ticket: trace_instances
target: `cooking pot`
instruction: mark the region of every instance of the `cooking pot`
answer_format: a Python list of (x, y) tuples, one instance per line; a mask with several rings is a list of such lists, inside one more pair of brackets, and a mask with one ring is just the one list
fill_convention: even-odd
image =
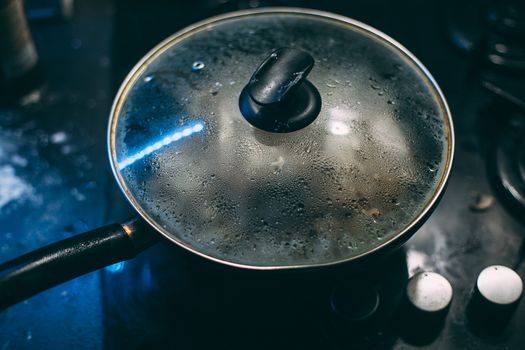
[(38, 292), (74, 277), (132, 257), (161, 238), (215, 262), (253, 270), (305, 269), (357, 263), (398, 247), (411, 236), (430, 214), (443, 192), (451, 169), (454, 147), (453, 123), (445, 98), (431, 75), (411, 53), (391, 38), (375, 29), (349, 18), (313, 10), (285, 8), (268, 8), (230, 13), (203, 21), (174, 34), (149, 52), (130, 72), (117, 94), (111, 111), (108, 132), (108, 149), (112, 169), (123, 193), (141, 217), (127, 223), (110, 225), (61, 241), (0, 265), (0, 306), (6, 307)]

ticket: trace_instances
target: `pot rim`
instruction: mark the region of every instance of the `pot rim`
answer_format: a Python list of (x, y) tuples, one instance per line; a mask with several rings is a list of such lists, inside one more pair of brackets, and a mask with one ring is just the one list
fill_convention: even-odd
[[(108, 152), (111, 168), (120, 188), (133, 207), (146, 222), (166, 238), (181, 247), (195, 254), (215, 262), (239, 268), (254, 270), (286, 270), (307, 269), (337, 265), (359, 260), (368, 257), (381, 250), (395, 247), (405, 242), (424, 222), (438, 203), (446, 186), (452, 167), (455, 145), (454, 127), (450, 110), (443, 94), (437, 83), (430, 73), (412, 53), (394, 39), (378, 30), (359, 21), (340, 15), (318, 10), (288, 7), (268, 7), (255, 9), (231, 12), (208, 18), (186, 27), (170, 36), (154, 47), (136, 64), (123, 81), (114, 99), (109, 117), (107, 140)], [(289, 14), (306, 15), (335, 21), (342, 25), (350, 26), (367, 34), (375, 37), (396, 49), (426, 78), (433, 89), (445, 118), (446, 136), (448, 140), (447, 147), (447, 157), (443, 173), (431, 197), (412, 221), (384, 242), (362, 253), (343, 259), (325, 263), (315, 263), (306, 265), (279, 265), (271, 266), (249, 265), (221, 259), (204, 253), (187, 243), (179, 239), (161, 226), (143, 210), (130, 193), (118, 169), (115, 148), (115, 132), (117, 116), (135, 79), (145, 70), (148, 64), (170, 47), (196, 32), (213, 25), (224, 20), (250, 16), (269, 14)]]

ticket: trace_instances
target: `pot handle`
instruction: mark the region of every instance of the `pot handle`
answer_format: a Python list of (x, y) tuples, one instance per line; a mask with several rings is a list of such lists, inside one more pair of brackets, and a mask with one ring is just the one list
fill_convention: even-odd
[(60, 241), (41, 248), (4, 263), (0, 265), (0, 310), (26, 299), (40, 292), (74, 278), (112, 264), (133, 258), (139, 253), (156, 242), (157, 236), (149, 225), (140, 218), (124, 224), (111, 224)]

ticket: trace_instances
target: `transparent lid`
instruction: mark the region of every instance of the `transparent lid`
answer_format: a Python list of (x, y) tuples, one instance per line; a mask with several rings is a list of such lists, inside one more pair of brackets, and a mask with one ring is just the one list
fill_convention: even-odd
[[(141, 215), (167, 238), (201, 255), (232, 265), (259, 268), (302, 267), (331, 264), (354, 259), (391, 241), (409, 229), (428, 211), (443, 188), (451, 166), (453, 137), (450, 115), (438, 87), (420, 63), (407, 51), (385, 35), (358, 22), (323, 12), (290, 9), (268, 9), (230, 14), (198, 24), (172, 36), (151, 51), (131, 72), (116, 98), (110, 122), (109, 140), (112, 166), (124, 193)], [(250, 124), (239, 110), (239, 96), (256, 69), (271, 52), (282, 47), (302, 49), (313, 57), (314, 65), (307, 78), (318, 90), (322, 102), (319, 114), (309, 125), (292, 132), (280, 133), (264, 131)]]

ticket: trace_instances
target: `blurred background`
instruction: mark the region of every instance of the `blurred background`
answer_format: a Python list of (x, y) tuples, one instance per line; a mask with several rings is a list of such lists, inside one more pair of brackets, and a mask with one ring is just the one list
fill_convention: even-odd
[[(512, 318), (494, 334), (476, 332), (469, 324), (465, 311), (476, 276), (485, 265), (498, 264), (508, 265), (524, 277), (522, 245), (525, 213), (525, 13), (522, 1), (322, 0), (265, 1), (249, 0), (204, 0), (182, 1), (154, 0), (0, 0), (0, 209), (0, 263), (41, 246), (111, 222), (125, 221), (134, 214), (114, 181), (107, 158), (106, 127), (112, 100), (122, 80), (138, 60), (160, 41), (189, 24), (228, 11), (269, 6), (288, 6), (321, 9), (354, 18), (381, 30), (413, 52), (430, 71), (442, 89), (451, 108), (457, 132), (457, 154), (448, 190), (434, 215), (388, 264), (366, 272), (381, 292), (386, 317), (358, 332), (333, 316), (330, 295), (341, 279), (358, 280), (353, 273), (299, 276), (292, 279), (233, 271), (190, 255), (172, 245), (160, 244), (132, 261), (117, 264), (58, 286), (0, 313), (0, 349), (61, 349), (238, 348), (409, 349), (422, 347), (436, 349), (517, 349), (525, 347), (525, 306), (518, 306)], [(398, 330), (394, 313), (408, 276), (420, 270), (435, 270), (448, 278), (454, 288), (454, 298), (445, 320), (424, 341), (412, 335), (422, 329)]]

